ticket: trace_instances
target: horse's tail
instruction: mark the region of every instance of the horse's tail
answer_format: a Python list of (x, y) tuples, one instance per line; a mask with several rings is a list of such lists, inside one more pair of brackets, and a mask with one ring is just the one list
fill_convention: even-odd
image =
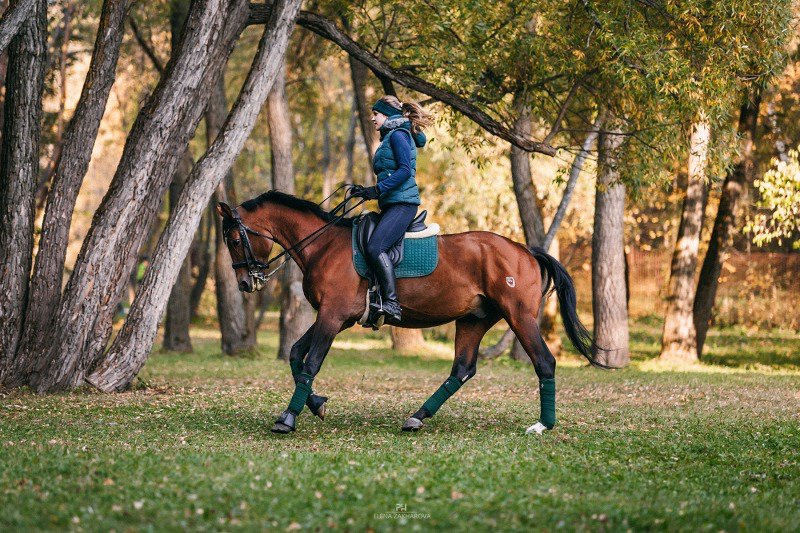
[(598, 348), (591, 334), (582, 323), (578, 317), (576, 308), (577, 302), (574, 282), (562, 264), (543, 249), (538, 247), (532, 247), (530, 251), (540, 266), (543, 277), (543, 294), (546, 295), (553, 291), (556, 293), (559, 303), (560, 312), (566, 333), (574, 347), (594, 366), (606, 369), (613, 368), (596, 361), (594, 353), (603, 350)]

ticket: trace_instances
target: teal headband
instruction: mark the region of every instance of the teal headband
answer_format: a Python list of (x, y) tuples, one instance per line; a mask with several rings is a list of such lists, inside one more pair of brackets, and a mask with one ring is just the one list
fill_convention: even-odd
[(383, 114), (389, 117), (398, 115), (402, 114), (402, 109), (395, 108), (395, 107), (382, 100), (378, 100), (372, 107), (372, 110)]

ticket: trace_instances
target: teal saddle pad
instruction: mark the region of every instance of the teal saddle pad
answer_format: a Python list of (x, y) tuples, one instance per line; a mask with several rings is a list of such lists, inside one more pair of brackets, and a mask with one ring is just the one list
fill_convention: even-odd
[[(403, 239), (404, 248), (402, 261), (395, 268), (396, 278), (406, 278), (426, 276), (432, 273), (438, 263), (438, 240), (436, 235), (418, 239)], [(356, 231), (358, 227), (354, 225), (352, 233), (352, 251), (354, 267), (360, 276), (368, 279), (368, 267), (365, 259), (358, 249)]]

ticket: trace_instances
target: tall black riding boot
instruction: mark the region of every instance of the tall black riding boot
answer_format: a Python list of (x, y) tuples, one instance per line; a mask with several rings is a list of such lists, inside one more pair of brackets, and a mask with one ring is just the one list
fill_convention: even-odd
[(394, 266), (386, 252), (380, 254), (375, 262), (371, 266), (378, 280), (380, 287), (382, 299), (382, 305), (380, 310), (384, 315), (393, 319), (399, 322), (401, 319), (401, 309), (397, 299), (396, 288), (396, 279)]

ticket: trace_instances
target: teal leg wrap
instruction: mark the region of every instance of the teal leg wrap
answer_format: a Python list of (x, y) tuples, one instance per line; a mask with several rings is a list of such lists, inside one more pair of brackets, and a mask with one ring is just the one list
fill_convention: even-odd
[(450, 376), (423, 405), (423, 407), (432, 417), (451, 395), (452, 396), (461, 387), (462, 383), (455, 376)]
[(555, 378), (540, 380), (540, 397), (541, 409), (540, 422), (549, 429), (553, 428), (556, 422), (556, 414), (555, 405), (556, 391)]
[(302, 371), (303, 365), (303, 361), (301, 360), (291, 360), (290, 358), (290, 365), (292, 376), (295, 377), (299, 375)]
[(296, 384), (295, 391), (289, 403), (288, 410), (297, 415), (300, 413), (305, 405), (308, 398), (312, 391), (311, 385), (314, 378), (306, 374), (300, 374), (300, 378)]

